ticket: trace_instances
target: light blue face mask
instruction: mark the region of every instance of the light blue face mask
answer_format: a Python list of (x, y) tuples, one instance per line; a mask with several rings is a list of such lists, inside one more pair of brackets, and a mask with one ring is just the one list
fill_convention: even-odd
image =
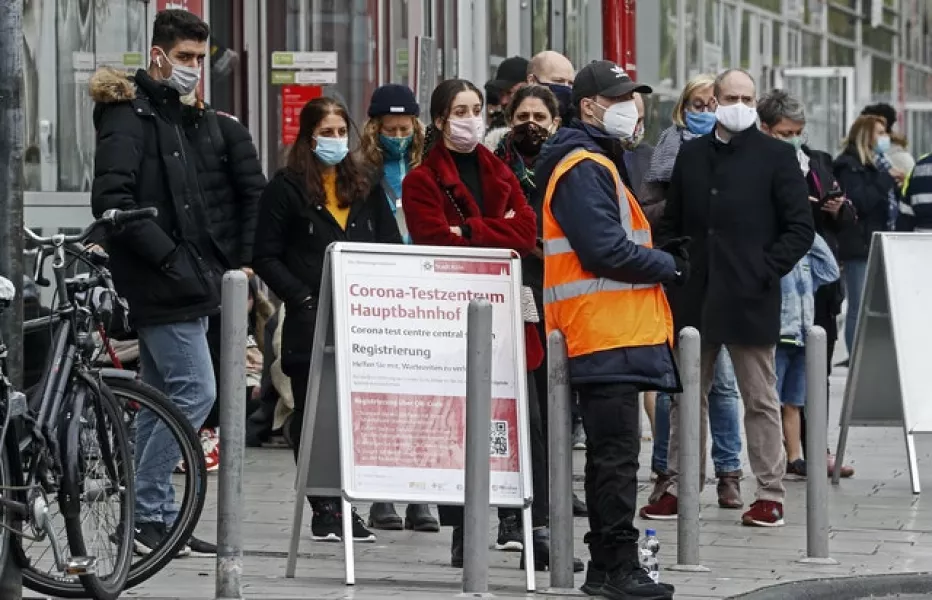
[(714, 128), (717, 120), (714, 112), (699, 112), (685, 111), (685, 119), (688, 130), (692, 133), (698, 135), (705, 135), (711, 132)]
[(885, 154), (890, 151), (891, 143), (891, 138), (887, 135), (883, 135), (877, 137), (875, 145), (875, 151), (879, 154)]
[(319, 160), (330, 167), (339, 164), (345, 158), (348, 153), (348, 138), (315, 137), (316, 145), (314, 151)]
[(405, 154), (410, 146), (413, 139), (413, 134), (405, 137), (391, 137), (383, 134), (379, 134), (380, 143), (389, 158), (397, 160), (405, 156)]

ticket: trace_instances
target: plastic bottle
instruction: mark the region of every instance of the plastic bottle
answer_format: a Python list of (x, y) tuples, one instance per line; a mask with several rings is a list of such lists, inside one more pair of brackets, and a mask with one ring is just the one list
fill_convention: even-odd
[(648, 574), (655, 583), (659, 583), (659, 561), (658, 556), (660, 545), (658, 538), (656, 536), (656, 531), (652, 529), (646, 529), (644, 537), (640, 544), (639, 548), (641, 565), (648, 573)]

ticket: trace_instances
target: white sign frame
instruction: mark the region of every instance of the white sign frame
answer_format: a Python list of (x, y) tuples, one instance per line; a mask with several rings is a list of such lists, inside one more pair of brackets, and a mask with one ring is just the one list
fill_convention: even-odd
[[(915, 265), (909, 259), (917, 260), (921, 271), (932, 257), (932, 233), (875, 233), (872, 239), (853, 349), (849, 351), (850, 359), (842, 412), (833, 483), (838, 483), (850, 426), (903, 427), (908, 467), (913, 495), (921, 493), (914, 434), (932, 434), (932, 408), (921, 380), (925, 372), (922, 364), (927, 355), (921, 349), (932, 334), (932, 322), (927, 309), (928, 297), (922, 298), (923, 286), (903, 287), (902, 282), (915, 282)], [(925, 252), (915, 250), (915, 245), (925, 247)], [(914, 246), (911, 251), (906, 251), (903, 246)]]
[[(350, 500), (463, 505), (463, 499), (436, 494), (414, 493), (361, 493), (351, 488), (353, 468), (352, 419), (347, 361), (353, 360), (341, 350), (348, 342), (344, 337), (346, 321), (346, 296), (339, 283), (343, 281), (342, 260), (352, 256), (412, 256), (429, 260), (433, 259), (507, 261), (510, 265), (512, 296), (512, 323), (513, 327), (517, 431), (518, 437), (517, 451), (519, 464), (520, 500), (504, 500), (490, 490), (490, 505), (522, 509), (525, 555), (526, 590), (532, 593), (536, 588), (534, 565), (531, 512), (532, 490), (524, 328), (521, 304), (521, 262), (518, 254), (506, 249), (465, 248), (336, 242), (328, 246), (319, 296), (301, 443), (298, 459), (293, 527), (285, 577), (294, 577), (307, 495), (342, 496), (342, 514), (351, 515)], [(331, 398), (319, 398), (325, 354), (336, 354), (336, 401), (339, 418), (339, 449), (331, 449), (339, 456), (341, 485), (339, 489), (310, 484), (311, 453), (313, 448), (320, 399), (327, 403)], [(347, 585), (355, 585), (355, 570), (353, 549), (352, 518), (343, 518), (344, 550)], [(461, 309), (465, 319), (467, 304)]]

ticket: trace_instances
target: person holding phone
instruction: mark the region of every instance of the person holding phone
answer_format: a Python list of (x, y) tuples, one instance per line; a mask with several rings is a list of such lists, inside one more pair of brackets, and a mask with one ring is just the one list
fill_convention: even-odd
[[(856, 229), (855, 210), (833, 176), (833, 159), (828, 153), (812, 149), (807, 144), (805, 135), (806, 117), (802, 102), (782, 90), (776, 89), (764, 95), (759, 101), (757, 108), (762, 131), (794, 146), (801, 169), (806, 178), (815, 229), (817, 234), (822, 237), (837, 262), (839, 256), (839, 234)], [(836, 279), (818, 286), (815, 292), (814, 317), (813, 323), (825, 329), (828, 344), (827, 377), (831, 372), (833, 350), (838, 337), (837, 319), (844, 297), (840, 281)], [(805, 462), (798, 462), (799, 456), (788, 453), (787, 475), (799, 477), (806, 475)], [(827, 471), (830, 476), (834, 466), (834, 458), (829, 454), (827, 460)], [(853, 476), (853, 468), (843, 465), (842, 477)], [(806, 429), (804, 416), (799, 420), (797, 433)], [(805, 454), (805, 436), (801, 436), (802, 449)], [(788, 408), (792, 413), (792, 407), (784, 406), (784, 413)]]

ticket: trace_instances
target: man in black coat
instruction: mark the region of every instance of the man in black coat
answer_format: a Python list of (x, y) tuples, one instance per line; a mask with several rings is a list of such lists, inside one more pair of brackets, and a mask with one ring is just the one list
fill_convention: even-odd
[[(707, 397), (712, 382), (715, 359), (723, 345), (729, 349), (745, 408), (745, 426), (749, 459), (758, 483), (756, 500), (742, 518), (743, 525), (772, 527), (783, 525), (784, 478), (786, 466), (779, 399), (776, 389), (774, 349), (779, 340), (781, 320), (781, 280), (809, 250), (815, 237), (807, 187), (792, 146), (762, 133), (756, 126), (756, 92), (753, 78), (742, 70), (727, 70), (715, 80), (717, 126), (713, 133), (685, 143), (677, 157), (667, 195), (666, 209), (657, 231), (659, 242), (669, 245), (677, 240), (688, 248), (692, 270), (689, 282), (671, 298), (677, 327), (694, 326), (701, 332), (702, 423), (706, 423)], [(671, 408), (671, 441), (668, 461), (673, 485), (657, 502), (640, 510), (642, 518), (675, 519), (677, 514), (676, 482), (678, 413), (676, 401)]]
[[(155, 17), (148, 70), (139, 69), (132, 77), (111, 69), (101, 69), (91, 78), (91, 95), (95, 101), (94, 122), (98, 134), (91, 202), (95, 218), (109, 209), (158, 208), (158, 218), (126, 226), (106, 241), (116, 288), (129, 301), (131, 323), (139, 337), (141, 374), (144, 381), (164, 392), (182, 411), (195, 429), (201, 426), (217, 395), (206, 335), (208, 317), (219, 311), (219, 282), (223, 267), (222, 253), (210, 235), (210, 220), (199, 183), (194, 149), (183, 134), (181, 97), (196, 90), (208, 44), (209, 26), (196, 16), (184, 10), (164, 10)], [(141, 415), (137, 422), (135, 540), (136, 549), (148, 553), (159, 547), (176, 517), (170, 476), (181, 455), (168, 432), (156, 427), (151, 415)], [(215, 554), (215, 546), (192, 537), (187, 552)]]

